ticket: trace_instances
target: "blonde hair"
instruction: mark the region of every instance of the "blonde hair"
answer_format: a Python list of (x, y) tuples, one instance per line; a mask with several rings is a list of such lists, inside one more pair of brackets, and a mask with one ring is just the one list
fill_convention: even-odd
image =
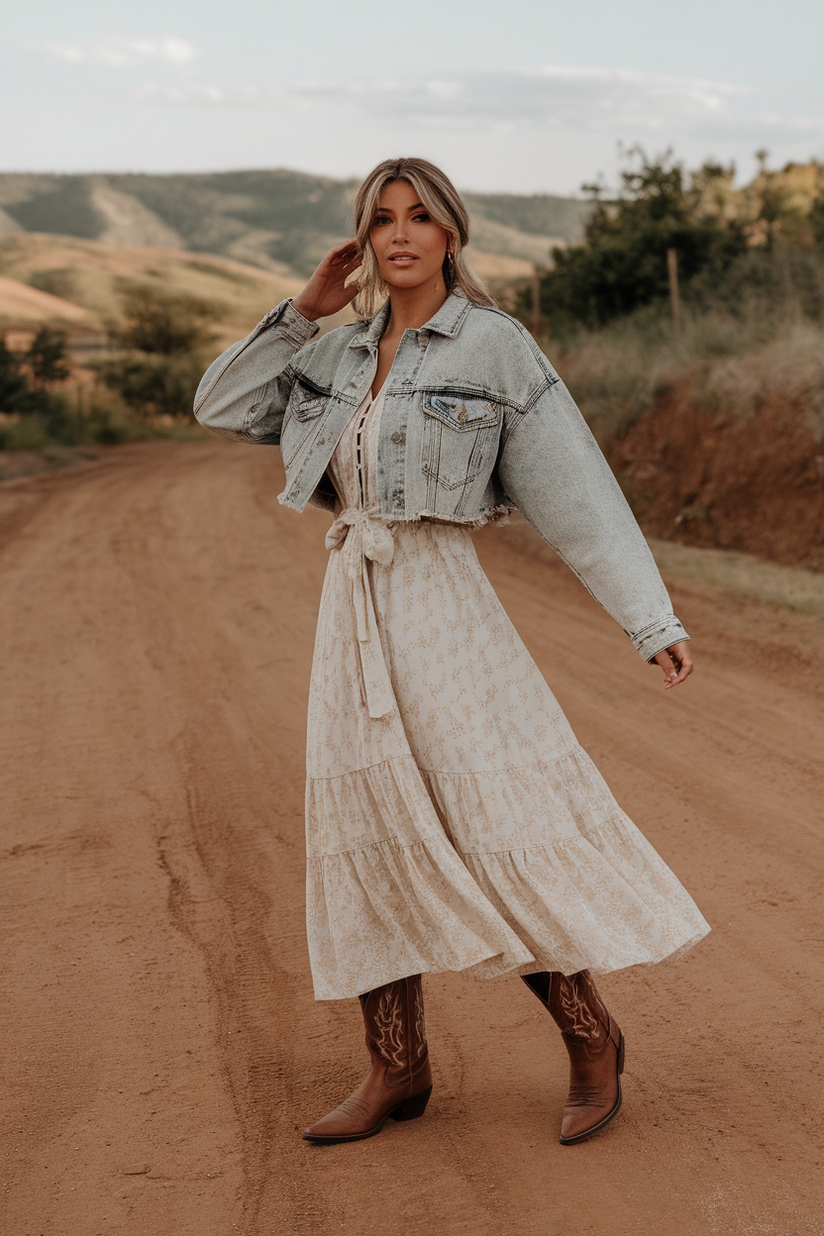
[(448, 253), (443, 262), (443, 275), (448, 294), (454, 292), (477, 304), (495, 306), (496, 302), (466, 262), (463, 251), (469, 239), (469, 218), (467, 209), (451, 181), (438, 167), (426, 160), (418, 158), (397, 158), (383, 161), (372, 170), (360, 186), (354, 203), (355, 237), (364, 256), (359, 282), (359, 292), (352, 305), (361, 319), (371, 318), (384, 303), (389, 293), (388, 285), (381, 279), (369, 236), (382, 192), (388, 183), (401, 180), (407, 181), (413, 188), (432, 219), (445, 229), (451, 239), (451, 259)]

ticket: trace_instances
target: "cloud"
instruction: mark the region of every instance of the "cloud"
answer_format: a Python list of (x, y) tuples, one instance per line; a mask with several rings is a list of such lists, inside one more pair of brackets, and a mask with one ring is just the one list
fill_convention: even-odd
[(551, 66), (531, 69), (478, 71), (434, 78), (340, 82), (303, 81), (280, 87), (245, 87), (237, 89), (191, 85), (180, 89), (148, 84), (142, 90), (143, 98), (193, 106), (221, 106), (247, 108), (285, 108), (291, 111), (347, 112), (383, 116), (439, 127), (490, 129), (539, 125), (614, 128), (631, 122), (653, 130), (671, 129), (673, 122), (687, 123), (728, 113), (734, 100), (750, 93), (747, 88), (716, 82), (621, 71)]
[(255, 110), (375, 121), (408, 128), (473, 133), (502, 133), (529, 130), (580, 131), (641, 140), (672, 140), (688, 133), (734, 137), (755, 124), (774, 135), (824, 132), (824, 118), (795, 118), (759, 114), (759, 93), (748, 87), (717, 81), (582, 67), (545, 66), (518, 70), (483, 70), (428, 77), (350, 81), (303, 81), (271, 87), (146, 84), (137, 92), (142, 101), (176, 106)]
[(47, 45), (46, 50), (52, 57), (70, 64), (91, 64), (117, 68), (128, 66), (152, 63), (183, 65), (190, 63), (196, 56), (196, 49), (188, 41), (172, 37), (132, 39), (112, 37), (94, 42), (69, 44), (52, 43)]

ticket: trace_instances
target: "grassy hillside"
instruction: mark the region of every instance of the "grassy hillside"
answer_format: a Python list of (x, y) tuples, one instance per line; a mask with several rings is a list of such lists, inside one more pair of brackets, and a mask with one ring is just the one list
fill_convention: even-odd
[[(172, 247), (230, 257), (284, 276), (307, 276), (330, 246), (350, 234), (352, 201), (358, 184), (285, 170), (200, 174), (146, 175), (142, 174), (90, 175), (0, 174), (0, 236), (28, 232), (59, 234), (108, 243)], [(581, 200), (543, 195), (528, 196), (469, 194), (468, 199), (474, 222), (473, 246), (476, 251), (531, 263), (547, 261), (552, 244), (579, 239), (589, 205)]]
[[(159, 247), (121, 246), (63, 236), (19, 233), (0, 242), (0, 327), (24, 326), (28, 320), (59, 325), (82, 345), (84, 336), (93, 336), (121, 319), (124, 293), (136, 284), (166, 295), (191, 297), (219, 307), (219, 343), (226, 344), (246, 333), (274, 303), (299, 291), (302, 282), (224, 258), (203, 256)], [(38, 300), (29, 296), (25, 314), (20, 307), (23, 294), (32, 288), (46, 294)], [(76, 308), (87, 311), (78, 319)]]
[[(21, 231), (0, 241), (0, 480), (76, 460), (86, 448), (148, 436), (184, 437), (203, 432), (191, 423), (190, 412), (195, 387), (207, 364), (228, 344), (243, 336), (274, 304), (300, 290), (300, 281), (227, 259), (156, 246), (122, 246), (79, 238)], [(60, 371), (38, 369), (43, 349), (56, 348)], [(325, 322), (326, 329), (342, 320)]]
[(568, 198), (545, 194), (528, 195), (502, 194), (480, 194), (470, 193), (465, 195), (466, 202), (473, 216), (492, 221), (534, 236), (556, 236), (567, 242), (580, 240), (586, 220), (591, 208), (588, 202), (577, 198)]

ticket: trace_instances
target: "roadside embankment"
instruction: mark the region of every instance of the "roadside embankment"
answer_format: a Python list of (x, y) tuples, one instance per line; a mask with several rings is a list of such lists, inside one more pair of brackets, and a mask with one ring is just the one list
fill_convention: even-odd
[(607, 453), (647, 534), (683, 544), (756, 554), (780, 564), (824, 568), (824, 443), (816, 435), (805, 401), (790, 391), (773, 387), (754, 400), (753, 408), (711, 407), (696, 392), (696, 379), (687, 378), (663, 391), (648, 413), (610, 444)]
[(747, 553), (787, 566), (824, 569), (824, 331), (820, 325), (791, 316), (773, 321), (707, 315), (690, 320), (680, 346), (673, 343), (670, 324), (661, 308), (559, 346), (545, 340), (545, 349), (561, 373), (603, 448), (645, 532), (650, 536), (688, 546)]

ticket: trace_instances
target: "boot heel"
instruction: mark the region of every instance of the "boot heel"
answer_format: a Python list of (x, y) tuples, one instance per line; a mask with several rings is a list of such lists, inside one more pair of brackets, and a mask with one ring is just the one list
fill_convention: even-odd
[(618, 1051), (617, 1070), (619, 1075), (623, 1074), (624, 1068), (625, 1045), (623, 1032), (620, 1032), (620, 1035)]
[(389, 1115), (396, 1121), (408, 1121), (421, 1117), (425, 1112), (432, 1090), (431, 1084), (427, 1089), (420, 1094), (409, 1099), (391, 1111)]

